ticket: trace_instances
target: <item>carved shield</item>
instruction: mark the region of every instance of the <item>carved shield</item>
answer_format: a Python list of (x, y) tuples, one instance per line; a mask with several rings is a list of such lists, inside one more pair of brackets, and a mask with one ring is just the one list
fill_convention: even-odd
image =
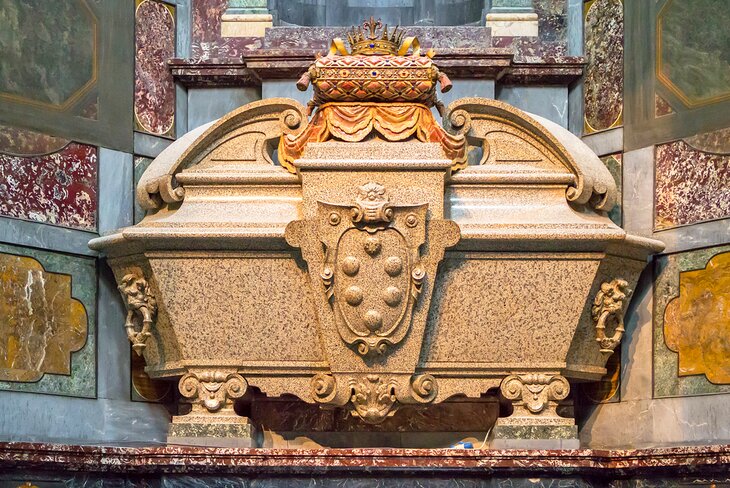
[(325, 258), (321, 276), (327, 290), (341, 337), (361, 355), (382, 354), (402, 340), (410, 326), (413, 307), (419, 295), (425, 273), (420, 263), (419, 247), (425, 242), (427, 205), (390, 205), (379, 185), (372, 185), (376, 194), (358, 201), (355, 207), (319, 202), (320, 238), (325, 248)]

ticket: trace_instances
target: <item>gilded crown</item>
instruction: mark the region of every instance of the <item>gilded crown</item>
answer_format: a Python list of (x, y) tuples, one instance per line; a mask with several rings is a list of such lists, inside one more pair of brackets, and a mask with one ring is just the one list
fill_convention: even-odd
[(389, 33), (387, 24), (384, 27), (380, 19), (376, 21), (372, 16), (366, 21), (359, 27), (352, 27), (347, 36), (350, 47), (350, 54), (355, 55), (397, 55), (403, 38), (403, 31), (399, 31), (397, 26)]

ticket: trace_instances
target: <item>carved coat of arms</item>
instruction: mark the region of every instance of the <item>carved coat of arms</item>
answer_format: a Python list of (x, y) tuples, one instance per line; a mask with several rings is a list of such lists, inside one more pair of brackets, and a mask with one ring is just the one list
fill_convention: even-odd
[(321, 277), (335, 314), (336, 323), (342, 339), (361, 355), (382, 354), (403, 339), (410, 323), (413, 306), (419, 295), (425, 274), (419, 258), (419, 248), (425, 241), (427, 204), (394, 206), (390, 203), (384, 187), (376, 183), (369, 183), (359, 188), (354, 205), (340, 205), (318, 202), (319, 214), (327, 222), (319, 226), (320, 239), (325, 248), (325, 257), (321, 272)]

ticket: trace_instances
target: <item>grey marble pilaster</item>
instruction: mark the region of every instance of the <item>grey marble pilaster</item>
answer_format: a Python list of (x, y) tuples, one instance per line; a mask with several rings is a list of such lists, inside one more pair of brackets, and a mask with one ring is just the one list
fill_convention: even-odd
[(524, 86), (511, 85), (507, 86), (499, 86), (496, 91), (496, 98), (501, 101), (511, 104), (522, 110), (544, 117), (562, 126), (567, 128), (568, 122), (568, 88), (564, 86)]

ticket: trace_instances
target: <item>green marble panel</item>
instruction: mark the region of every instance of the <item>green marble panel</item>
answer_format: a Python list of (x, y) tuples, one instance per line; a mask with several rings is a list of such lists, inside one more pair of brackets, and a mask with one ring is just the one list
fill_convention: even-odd
[(730, 9), (726, 0), (669, 0), (658, 14), (657, 30), (658, 54), (657, 75), (660, 82), (682, 101), (685, 106), (693, 107), (730, 98), (730, 57), (728, 53), (730, 49)]
[(25, 0), (21, 2), (5, 0), (0, 9), (0, 57), (0, 99), (22, 100), (51, 108), (62, 108), (72, 103), (95, 85), (98, 21), (84, 0), (70, 1)]
[(730, 2), (723, 0), (658, 0), (654, 1), (624, 1), (624, 51), (626, 55), (624, 61), (624, 151), (630, 151), (730, 126), (730, 31), (727, 27), (730, 16)]
[[(97, 376), (96, 359), (96, 297), (97, 292), (96, 263), (95, 259), (4, 244), (0, 243), (0, 253), (33, 258), (41, 264), (45, 272), (69, 275), (71, 279), (71, 296), (82, 303), (85, 309), (88, 322), (86, 341), (82, 347), (71, 355), (70, 375), (45, 373), (38, 381), (30, 382), (0, 381), (0, 390), (7, 390), (91, 398), (96, 398), (96, 380)], [(25, 286), (25, 283), (6, 283), (5, 286)]]
[(664, 330), (664, 321), (665, 311), (670, 301), (679, 295), (680, 272), (704, 269), (710, 259), (717, 254), (730, 251), (730, 245), (722, 246), (684, 252), (659, 257), (655, 262), (654, 306), (653, 319), (653, 340), (654, 398), (662, 397), (691, 396), (722, 393), (730, 393), (730, 385), (719, 385), (709, 382), (705, 375), (678, 376), (679, 360), (678, 354), (668, 348), (665, 341)]

